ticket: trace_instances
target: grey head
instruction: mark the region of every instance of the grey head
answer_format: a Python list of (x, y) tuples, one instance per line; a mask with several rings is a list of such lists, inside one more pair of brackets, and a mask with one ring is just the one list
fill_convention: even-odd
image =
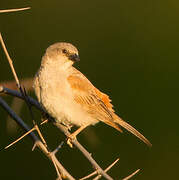
[(61, 59), (68, 60), (75, 62), (80, 60), (77, 48), (71, 44), (69, 43), (63, 42), (59, 42), (57, 43), (56, 43), (48, 47), (45, 54), (46, 55), (52, 59), (58, 59), (59, 56)]

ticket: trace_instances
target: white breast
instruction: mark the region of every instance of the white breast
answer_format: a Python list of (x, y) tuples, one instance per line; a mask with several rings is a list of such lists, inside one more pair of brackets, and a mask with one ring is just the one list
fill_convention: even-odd
[(79, 126), (90, 124), (94, 124), (98, 122), (97, 120), (93, 118), (86, 112), (84, 110), (81, 106), (74, 101), (74, 98), (72, 93), (71, 88), (68, 83), (67, 78), (70, 72), (70, 69), (65, 71), (59, 68), (58, 72), (54, 72), (54, 69), (50, 67), (46, 66), (46, 68), (41, 69), (38, 74), (36, 79), (38, 79), (38, 84), (40, 93), (36, 91), (39, 101), (49, 114), (53, 117), (60, 123), (62, 123), (68, 126), (70, 125), (74, 125)]

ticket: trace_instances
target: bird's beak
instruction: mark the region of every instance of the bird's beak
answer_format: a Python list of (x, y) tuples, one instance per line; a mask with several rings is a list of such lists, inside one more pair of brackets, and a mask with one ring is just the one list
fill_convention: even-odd
[(76, 62), (80, 61), (79, 55), (75, 54), (73, 54), (69, 56), (70, 57), (68, 58), (74, 62)]

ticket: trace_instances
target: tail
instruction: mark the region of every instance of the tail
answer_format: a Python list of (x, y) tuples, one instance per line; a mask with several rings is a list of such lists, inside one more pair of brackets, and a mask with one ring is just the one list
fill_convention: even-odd
[(130, 132), (141, 140), (145, 143), (150, 147), (153, 145), (149, 142), (150, 141), (146, 139), (143, 135), (130, 125), (126, 122), (116, 115), (115, 116), (114, 122), (119, 125), (121, 126)]

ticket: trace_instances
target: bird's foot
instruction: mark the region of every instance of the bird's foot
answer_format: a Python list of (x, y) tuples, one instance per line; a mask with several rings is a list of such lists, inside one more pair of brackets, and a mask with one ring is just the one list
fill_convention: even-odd
[(84, 125), (80, 127), (74, 132), (68, 136), (67, 143), (72, 149), (73, 146), (72, 144), (74, 140), (76, 140), (76, 136), (84, 129), (89, 125), (87, 124), (85, 125)]
[(73, 147), (73, 141), (76, 140), (76, 135), (72, 133), (72, 134), (69, 135), (67, 139), (67, 143), (72, 149)]

